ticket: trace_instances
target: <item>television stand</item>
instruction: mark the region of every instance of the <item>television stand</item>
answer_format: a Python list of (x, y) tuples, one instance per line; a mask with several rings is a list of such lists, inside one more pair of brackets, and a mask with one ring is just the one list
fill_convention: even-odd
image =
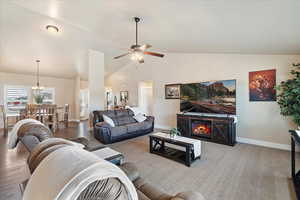
[(177, 115), (177, 127), (183, 136), (201, 140), (206, 141), (223, 144), (227, 145), (234, 146), (236, 142), (236, 116), (214, 114), (194, 113), (182, 113)]

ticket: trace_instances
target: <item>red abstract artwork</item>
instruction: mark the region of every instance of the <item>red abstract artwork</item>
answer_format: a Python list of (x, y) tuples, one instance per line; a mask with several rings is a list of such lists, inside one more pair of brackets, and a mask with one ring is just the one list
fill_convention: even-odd
[(265, 70), (261, 71), (249, 72), (249, 95), (250, 101), (276, 101), (276, 88), (275, 90), (276, 82), (276, 71), (277, 70), (274, 69), (270, 70)]

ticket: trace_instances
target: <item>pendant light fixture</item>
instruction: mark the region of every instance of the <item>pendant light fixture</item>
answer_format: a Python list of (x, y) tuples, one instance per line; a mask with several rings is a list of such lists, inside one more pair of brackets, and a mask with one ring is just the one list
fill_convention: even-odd
[(32, 87), (33, 90), (35, 90), (39, 91), (45, 88), (41, 86), (40, 85), (39, 69), (39, 66), (40, 60), (36, 60), (37, 66), (37, 85)]

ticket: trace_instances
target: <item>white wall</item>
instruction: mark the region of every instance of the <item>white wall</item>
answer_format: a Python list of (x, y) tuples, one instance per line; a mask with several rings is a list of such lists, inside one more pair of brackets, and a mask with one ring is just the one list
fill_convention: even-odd
[(89, 65), (88, 63), (89, 69), (88, 67), (89, 73), (88, 79), (89, 97), (89, 111), (91, 112), (95, 110), (102, 110), (104, 109), (105, 99), (104, 76), (104, 53), (92, 50), (88, 51)]
[(80, 120), (80, 96), (81, 82), (80, 77), (78, 74), (75, 78), (74, 91), (74, 112), (75, 118), (76, 120)]
[(81, 80), (80, 83), (80, 89), (88, 89), (88, 81), (85, 80)]
[(106, 86), (111, 87), (115, 94), (122, 90), (129, 90), (129, 103), (134, 104), (138, 104), (138, 83), (141, 81), (154, 81), (154, 108), (153, 112), (156, 119), (156, 124), (163, 127), (176, 127), (176, 115), (179, 111), (179, 100), (165, 100), (164, 85), (172, 83), (185, 83), (215, 80), (237, 79), (237, 113), (239, 121), (237, 125), (237, 135), (241, 137), (275, 143), (284, 144), (289, 144), (289, 137), (288, 130), (295, 127), (290, 121), (280, 115), (279, 107), (276, 102), (249, 102), (248, 87), (248, 73), (252, 71), (270, 69), (277, 69), (277, 83), (288, 78), (288, 74), (292, 63), (300, 61), (300, 55), (249, 55), (227, 54), (166, 54), (165, 58), (161, 59), (148, 56), (145, 59), (145, 64), (138, 64), (132, 63), (128, 65), (106, 78)]
[[(55, 88), (55, 104), (62, 106), (65, 104), (70, 104), (71, 119), (73, 119), (74, 115), (74, 90), (75, 80), (71, 79), (56, 78), (50, 77), (46, 77), (42, 76), (41, 78), (40, 76), (40, 82), (42, 86), (47, 87)], [(27, 86), (31, 87), (36, 85), (36, 76), (19, 74), (0, 72), (0, 104), (4, 104), (4, 86), (7, 85), (14, 85)], [(2, 124), (0, 124), (0, 127), (2, 127)]]

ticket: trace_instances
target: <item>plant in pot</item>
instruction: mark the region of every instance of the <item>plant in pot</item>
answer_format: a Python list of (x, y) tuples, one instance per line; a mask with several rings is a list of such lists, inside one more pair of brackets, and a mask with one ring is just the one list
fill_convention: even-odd
[(180, 131), (176, 128), (172, 128), (170, 132), (170, 136), (171, 138), (175, 138), (178, 134), (179, 137), (181, 135)]
[(40, 94), (36, 94), (35, 96), (34, 94), (35, 103), (38, 104), (42, 104), (44, 99), (44, 96)]
[(286, 81), (282, 81), (279, 86), (276, 87), (277, 91), (279, 91), (279, 93), (277, 96), (277, 101), (280, 107), (281, 113), (283, 116), (287, 116), (291, 117), (293, 121), (298, 127), (299, 129), (300, 123), (300, 63), (298, 64), (293, 64), (294, 68), (290, 71), (291, 78)]

